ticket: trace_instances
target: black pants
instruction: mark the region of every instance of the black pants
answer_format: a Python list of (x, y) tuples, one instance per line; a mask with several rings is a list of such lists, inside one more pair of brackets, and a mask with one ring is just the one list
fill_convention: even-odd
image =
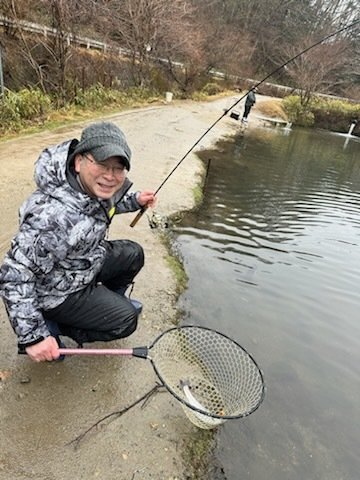
[(245, 106), (243, 115), (242, 119), (243, 118), (247, 119), (248, 116), (252, 107), (252, 105), (246, 105), (245, 103)]
[(128, 336), (136, 330), (138, 316), (136, 310), (126, 297), (116, 292), (131, 283), (144, 264), (144, 255), (142, 247), (138, 244), (129, 240), (106, 241), (107, 255), (103, 267), (94, 281), (81, 291), (71, 294), (65, 301), (54, 309), (43, 312), (45, 319), (57, 323), (61, 334), (71, 337), (79, 343), (99, 341), (108, 341)]

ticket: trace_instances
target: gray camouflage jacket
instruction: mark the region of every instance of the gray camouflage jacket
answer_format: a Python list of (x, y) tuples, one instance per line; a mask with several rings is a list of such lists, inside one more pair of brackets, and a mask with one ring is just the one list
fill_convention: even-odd
[(256, 103), (256, 99), (254, 91), (251, 90), (248, 94), (246, 98), (245, 105), (248, 106), (252, 106)]
[(92, 198), (74, 185), (75, 177), (69, 182), (68, 154), (74, 147), (74, 141), (68, 141), (44, 150), (36, 162), (35, 173), (36, 190), (20, 208), (20, 226), (0, 269), (0, 294), (3, 298), (10, 321), (21, 345), (31, 345), (50, 335), (43, 317), (43, 311), (54, 308), (60, 304), (71, 294), (83, 288), (93, 280), (101, 269), (105, 256), (105, 236), (113, 214), (138, 210), (140, 206), (136, 199), (136, 193), (126, 194), (132, 183), (126, 179), (122, 188), (110, 202)]

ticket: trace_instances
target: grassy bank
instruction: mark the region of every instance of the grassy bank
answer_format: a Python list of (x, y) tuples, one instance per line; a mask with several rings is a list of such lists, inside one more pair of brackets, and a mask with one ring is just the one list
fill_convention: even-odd
[[(84, 90), (79, 90), (71, 100), (63, 101), (45, 94), (38, 89), (25, 89), (15, 92), (7, 90), (0, 100), (0, 134), (3, 141), (19, 134), (35, 133), (45, 128), (52, 129), (79, 121), (101, 117), (121, 111), (150, 105), (163, 104), (165, 100), (165, 93), (145, 88), (130, 88), (126, 90), (119, 90), (108, 88), (98, 84)], [(353, 103), (340, 100), (314, 97), (305, 106), (299, 96), (288, 96), (283, 99), (273, 98), (259, 104), (259, 110), (263, 115), (285, 119), (299, 126), (319, 128), (346, 133), (352, 122), (359, 121), (354, 129), (353, 134), (360, 134), (360, 104)], [(229, 91), (215, 83), (208, 83), (199, 91), (193, 92), (190, 98), (196, 101), (202, 101), (211, 100), (226, 95), (234, 95), (235, 91)], [(243, 93), (236, 92), (239, 97)]]
[(96, 85), (87, 90), (79, 92), (72, 101), (60, 106), (58, 100), (50, 97), (39, 90), (29, 90), (25, 89), (18, 92), (7, 91), (5, 95), (0, 100), (0, 133), (4, 140), (20, 134), (35, 133), (45, 128), (52, 129), (78, 121), (95, 118), (124, 110), (162, 102), (163, 100), (159, 93), (150, 90), (133, 88), (125, 92), (106, 88), (100, 85)]
[[(130, 88), (126, 90), (119, 90), (108, 88), (98, 84), (84, 90), (79, 90), (71, 100), (63, 101), (45, 94), (38, 89), (23, 89), (17, 92), (6, 90), (4, 95), (0, 99), (0, 134), (3, 141), (19, 134), (35, 133), (44, 129), (52, 129), (79, 121), (101, 117), (120, 112), (124, 110), (165, 103), (165, 93), (145, 88)], [(189, 98), (198, 101), (205, 101), (209, 99), (214, 99), (218, 96), (229, 94), (216, 85), (211, 83), (204, 86), (202, 90), (194, 93)]]

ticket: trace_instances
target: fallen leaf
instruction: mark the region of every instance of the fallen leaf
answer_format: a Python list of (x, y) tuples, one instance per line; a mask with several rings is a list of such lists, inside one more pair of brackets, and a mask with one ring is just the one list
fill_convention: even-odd
[(11, 376), (11, 372), (9, 371), (3, 370), (5, 371), (0, 371), (0, 381), (4, 381)]

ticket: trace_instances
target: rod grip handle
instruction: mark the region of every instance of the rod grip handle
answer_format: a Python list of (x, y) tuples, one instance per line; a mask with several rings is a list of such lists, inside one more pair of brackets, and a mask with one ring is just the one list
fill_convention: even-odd
[(149, 207), (145, 206), (143, 207), (142, 207), (130, 224), (130, 228), (131, 226), (132, 228), (136, 225), (148, 208)]

